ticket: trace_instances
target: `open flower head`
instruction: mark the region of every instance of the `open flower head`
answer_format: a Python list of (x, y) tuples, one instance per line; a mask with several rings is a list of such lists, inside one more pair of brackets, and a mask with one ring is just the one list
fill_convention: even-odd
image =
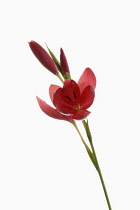
[(82, 120), (86, 118), (90, 113), (87, 109), (91, 106), (94, 100), (95, 93), (94, 91), (96, 84), (96, 79), (94, 74), (90, 68), (86, 68), (79, 80), (77, 84), (73, 79), (66, 79), (64, 82), (63, 87), (60, 87), (56, 85), (51, 85), (49, 91), (50, 97), (53, 104), (55, 108), (50, 107), (47, 103), (38, 98), (37, 97), (38, 101), (40, 107), (45, 114), (56, 119), (65, 120), (71, 122), (75, 119), (76, 120)]

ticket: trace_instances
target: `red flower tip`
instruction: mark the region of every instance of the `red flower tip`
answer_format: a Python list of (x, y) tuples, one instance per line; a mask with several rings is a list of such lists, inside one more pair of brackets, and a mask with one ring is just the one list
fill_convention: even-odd
[(60, 50), (60, 63), (63, 76), (64, 75), (67, 73), (70, 74), (68, 63), (64, 52), (62, 48)]
[(36, 42), (35, 41), (31, 41), (29, 42), (28, 42), (31, 49), (36, 58), (37, 58), (44, 67), (54, 74), (57, 74), (58, 72), (57, 68), (53, 60), (50, 56), (45, 49)]

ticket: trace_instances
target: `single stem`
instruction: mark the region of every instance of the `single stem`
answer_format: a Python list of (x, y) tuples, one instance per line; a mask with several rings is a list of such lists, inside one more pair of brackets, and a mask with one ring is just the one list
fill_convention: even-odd
[[(92, 139), (92, 136), (88, 125), (88, 134), (90, 135), (87, 135), (91, 146), (92, 151), (94, 155), (95, 161), (97, 165), (97, 169), (100, 179), (103, 189), (105, 196), (108, 206), (109, 210), (112, 210), (111, 205), (110, 203), (108, 194), (106, 188), (102, 174), (98, 161), (95, 150)], [(83, 123), (84, 127), (87, 133), (87, 128), (84, 126), (89, 124), (86, 124), (86, 123), (84, 119)]]
[(59, 73), (56, 74), (56, 75), (60, 80), (63, 84), (64, 83), (63, 79)]
[(76, 129), (82, 141), (82, 142), (84, 145), (91, 160), (97, 170), (98, 170), (96, 164), (96, 163), (94, 159), (92, 151), (90, 149), (84, 140), (84, 139), (81, 134), (80, 131), (77, 126), (75, 121), (72, 122), (74, 123), (72, 123)]
[(108, 195), (105, 184), (103, 178), (100, 168), (100, 166), (98, 171), (99, 175), (102, 185), (106, 199), (108, 206), (109, 210), (112, 210), (111, 206)]
[(74, 120), (73, 124), (77, 131), (84, 145), (87, 146), (87, 145), (84, 140), (84, 139), (81, 134), (80, 131), (77, 126), (75, 121)]
[(106, 188), (102, 174), (99, 164), (97, 158), (95, 150), (92, 141), (91, 143), (92, 151), (95, 157), (98, 168), (98, 171), (97, 169), (100, 179), (103, 189), (105, 195), (109, 210), (112, 210), (111, 205), (110, 203), (108, 194)]

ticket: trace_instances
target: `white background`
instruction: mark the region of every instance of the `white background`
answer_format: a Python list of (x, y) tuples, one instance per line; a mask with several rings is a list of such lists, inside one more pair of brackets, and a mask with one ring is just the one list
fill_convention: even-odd
[[(139, 129), (140, 125), (140, 44), (140, 10), (139, 1), (112, 0), (84, 1), (44, 0), (36, 1), (2, 1), (0, 8), (0, 92), (1, 98), (0, 119), (1, 123), (0, 128), (0, 210), (7, 210), (67, 210), (87, 210), (91, 209), (100, 210), (108, 210), (98, 175), (89, 159), (78, 135), (72, 126), (67, 122), (54, 120), (48, 117), (40, 110), (36, 100), (36, 95), (50, 103), (48, 89), (51, 84), (61, 85), (60, 81), (40, 64), (33, 55), (28, 46), (28, 41), (34, 40), (45, 47), (45, 41), (59, 59), (59, 49), (63, 48), (67, 57), (73, 78), (77, 81), (85, 68), (90, 67), (95, 72), (97, 79), (96, 98), (94, 104), (90, 109), (92, 113), (89, 117), (89, 121), (94, 140), (94, 143), (111, 202), (113, 210), (136, 210), (140, 209), (139, 197), (140, 193), (140, 152), (140, 133)], [(85, 134), (80, 122), (78, 123), (85, 138)]]

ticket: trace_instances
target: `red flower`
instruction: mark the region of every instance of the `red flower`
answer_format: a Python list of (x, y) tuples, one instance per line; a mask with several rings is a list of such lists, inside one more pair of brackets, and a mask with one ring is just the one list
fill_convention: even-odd
[(60, 87), (56, 85), (51, 85), (49, 91), (51, 100), (56, 108), (57, 109), (51, 108), (48, 104), (37, 97), (38, 102), (40, 107), (44, 113), (53, 118), (61, 120), (65, 120), (71, 122), (74, 120), (72, 119), (78, 120), (82, 120), (86, 118), (90, 113), (87, 109), (91, 106), (94, 100), (94, 95), (95, 97), (94, 91), (96, 84), (96, 79), (94, 74), (90, 68), (86, 68), (82, 75), (81, 76), (78, 82), (78, 85), (74, 80), (68, 79), (67, 78), (64, 82), (63, 88)]
[(57, 74), (58, 72), (57, 68), (53, 60), (50, 56), (45, 49), (36, 42), (35, 41), (31, 41), (30, 43), (29, 41), (29, 45), (32, 51), (35, 56), (45, 68), (46, 68), (51, 72), (54, 74)]

